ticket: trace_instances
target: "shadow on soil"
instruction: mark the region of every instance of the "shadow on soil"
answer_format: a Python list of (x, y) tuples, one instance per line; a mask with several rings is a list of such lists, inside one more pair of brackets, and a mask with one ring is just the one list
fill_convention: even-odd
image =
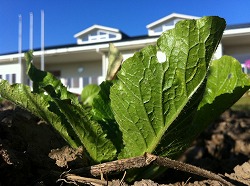
[[(25, 111), (18, 108), (14, 108), (10, 103), (6, 102), (1, 105), (0, 114), (0, 186), (9, 185), (67, 185), (60, 183), (55, 183), (59, 176), (56, 172), (62, 172), (71, 169), (78, 168), (84, 166), (84, 161), (81, 159), (82, 149), (74, 150), (68, 147), (62, 138), (54, 131), (52, 127)], [(214, 172), (222, 174), (227, 173), (232, 173), (235, 166), (242, 164), (250, 159), (250, 113), (237, 111), (227, 110), (205, 131), (199, 137), (180, 159), (180, 160), (190, 164), (195, 165)], [(154, 181), (163, 184), (167, 184), (179, 182), (192, 182), (205, 179), (190, 174), (168, 169), (166, 173)]]

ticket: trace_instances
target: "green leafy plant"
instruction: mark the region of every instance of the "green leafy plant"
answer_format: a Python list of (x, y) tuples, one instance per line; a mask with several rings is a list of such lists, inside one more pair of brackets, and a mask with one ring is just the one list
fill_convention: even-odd
[[(86, 150), (86, 156), (92, 164), (143, 155), (146, 152), (175, 159), (187, 148), (200, 132), (204, 130), (211, 122), (241, 97), (250, 87), (250, 78), (242, 72), (240, 63), (232, 57), (224, 56), (220, 59), (211, 61), (213, 55), (221, 39), (225, 26), (224, 19), (217, 17), (204, 17), (197, 20), (186, 20), (178, 22), (174, 29), (164, 32), (157, 41), (155, 46), (147, 46), (122, 63), (122, 57), (118, 50), (111, 44), (109, 72), (107, 79), (99, 87), (93, 86), (83, 90), (82, 97), (85, 104), (80, 103), (77, 96), (71, 93), (50, 73), (38, 70), (32, 64), (32, 52), (26, 53), (27, 73), (34, 83), (33, 92), (28, 86), (21, 84), (10, 85), (7, 81), (1, 80), (0, 87), (1, 96), (28, 110), (51, 124), (72, 147), (83, 146)], [(151, 166), (140, 171), (131, 172), (128, 176), (132, 179), (157, 175), (163, 170), (155, 166)], [(158, 59), (157, 53), (162, 52), (165, 57), (164, 61)]]
[(98, 85), (94, 84), (90, 84), (84, 87), (84, 91), (82, 91), (81, 96), (81, 101), (82, 101), (84, 105), (92, 105), (93, 101), (93, 100), (98, 94), (100, 90), (100, 87)]

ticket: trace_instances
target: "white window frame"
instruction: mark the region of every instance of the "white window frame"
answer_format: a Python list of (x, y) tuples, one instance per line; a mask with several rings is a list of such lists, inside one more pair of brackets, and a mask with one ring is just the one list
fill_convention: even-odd
[(7, 80), (10, 84), (12, 84), (16, 83), (17, 79), (17, 74), (16, 73), (13, 73), (9, 74), (1, 74), (1, 79)]
[[(88, 36), (88, 40), (83, 42), (103, 41), (106, 41), (110, 39), (117, 39), (118, 37), (118, 35), (116, 33), (103, 30), (97, 30), (97, 34), (96, 35), (92, 35), (90, 34), (92, 33), (88, 34), (87, 38)], [(115, 36), (115, 37), (110, 38), (109, 35), (111, 34)]]

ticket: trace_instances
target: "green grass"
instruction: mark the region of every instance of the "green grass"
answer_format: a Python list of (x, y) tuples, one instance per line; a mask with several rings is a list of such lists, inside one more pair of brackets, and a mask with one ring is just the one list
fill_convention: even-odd
[(232, 110), (243, 111), (249, 111), (250, 113), (250, 91), (249, 91), (241, 97), (231, 108)]

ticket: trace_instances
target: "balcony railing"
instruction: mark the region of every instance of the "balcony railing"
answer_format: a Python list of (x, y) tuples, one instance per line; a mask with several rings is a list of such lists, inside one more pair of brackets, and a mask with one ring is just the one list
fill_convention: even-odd
[[(65, 87), (67, 87), (70, 92), (75, 93), (80, 95), (82, 91), (82, 90), (86, 85), (93, 84), (100, 84), (104, 81), (104, 77), (100, 76), (89, 76), (87, 77), (61, 77), (60, 79), (62, 83)], [(29, 78), (27, 84), (32, 87), (32, 83)]]
[(81, 94), (82, 89), (87, 85), (92, 84), (98, 84), (98, 85), (105, 79), (101, 76), (89, 76), (87, 77), (70, 77), (64, 78), (66, 77), (61, 77), (60, 79), (63, 85), (67, 87), (69, 90), (70, 91), (77, 94)]

